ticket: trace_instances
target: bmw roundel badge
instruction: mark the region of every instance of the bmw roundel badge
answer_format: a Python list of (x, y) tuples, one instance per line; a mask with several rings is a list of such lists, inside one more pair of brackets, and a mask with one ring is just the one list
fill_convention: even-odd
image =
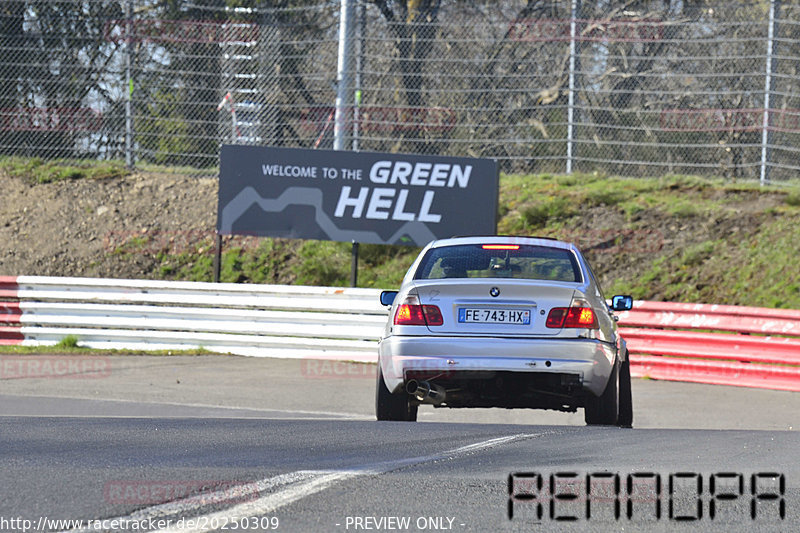
[(500, 292), (499, 288), (495, 287), (492, 287), (489, 292), (492, 297), (496, 297), (499, 296)]

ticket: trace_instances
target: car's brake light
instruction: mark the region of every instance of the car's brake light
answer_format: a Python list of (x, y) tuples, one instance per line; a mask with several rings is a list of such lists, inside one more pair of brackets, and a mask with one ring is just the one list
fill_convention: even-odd
[(482, 249), (487, 250), (517, 250), (521, 247), (519, 245), (501, 244), (486, 244), (482, 245)]
[(553, 329), (561, 329), (563, 326), (565, 317), (567, 313), (568, 308), (564, 307), (555, 307), (557, 308), (552, 308), (548, 314), (546, 321), (546, 327)]
[(398, 308), (394, 320), (394, 325), (426, 325), (422, 308), (420, 305), (401, 304)]
[(549, 313), (546, 322), (546, 327), (551, 329), (572, 328), (581, 328), (598, 329), (598, 325), (594, 311), (591, 307), (579, 307), (560, 307), (552, 308)]
[(443, 325), (443, 317), (439, 308), (434, 305), (420, 305), (419, 300), (417, 296), (412, 295), (407, 297), (403, 304), (398, 306), (393, 322), (394, 325), (411, 325), (434, 326), (439, 326)]
[(426, 321), (429, 326), (439, 326), (443, 325), (443, 317), (438, 307), (434, 305), (422, 305), (423, 313), (425, 317)]
[(592, 308), (582, 307), (573, 307), (569, 309), (564, 325), (567, 328), (597, 328), (598, 326), (594, 312)]

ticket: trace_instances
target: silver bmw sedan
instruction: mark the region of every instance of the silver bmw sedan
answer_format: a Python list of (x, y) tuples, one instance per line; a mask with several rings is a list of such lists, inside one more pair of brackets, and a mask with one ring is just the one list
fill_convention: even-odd
[(383, 291), (380, 302), (391, 307), (388, 321), (379, 344), (379, 364), (376, 387), (376, 415), (378, 420), (415, 421), (420, 404), (451, 408), (488, 407), (548, 409), (573, 412), (583, 407), (586, 423), (630, 427), (633, 419), (629, 360), (624, 340), (618, 335), (614, 312), (632, 308), (632, 297), (625, 295), (614, 296), (609, 306), (587, 261), (574, 244), (544, 238), (495, 236), (442, 239), (429, 243), (410, 267), (398, 291)]

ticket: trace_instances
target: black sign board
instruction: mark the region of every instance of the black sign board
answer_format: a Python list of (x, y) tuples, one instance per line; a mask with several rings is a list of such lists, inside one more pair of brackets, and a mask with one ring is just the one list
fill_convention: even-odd
[(498, 166), (495, 160), (433, 156), (224, 145), (221, 153), (217, 231), (221, 234), (237, 234), (380, 244), (400, 244), (422, 246), (435, 239), (458, 235), (495, 234), (498, 186)]

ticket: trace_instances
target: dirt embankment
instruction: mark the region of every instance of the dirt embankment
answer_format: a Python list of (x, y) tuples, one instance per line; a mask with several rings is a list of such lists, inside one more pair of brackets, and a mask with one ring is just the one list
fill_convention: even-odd
[(0, 241), (2, 248), (0, 255), (0, 275), (78, 276), (124, 278), (151, 278), (158, 277), (157, 258), (150, 254), (113, 254), (120, 243), (127, 242), (138, 235), (166, 239), (195, 239), (213, 234), (216, 220), (216, 179), (196, 178), (165, 174), (132, 175), (124, 178), (103, 180), (70, 180), (36, 185), (0, 174)]
[[(568, 186), (551, 191), (573, 203), (567, 215), (549, 221), (534, 232), (574, 241), (584, 250), (607, 291), (627, 291), (642, 299), (748, 304), (781, 307), (798, 305), (800, 284), (795, 263), (796, 225), (790, 222), (800, 217), (797, 207), (787, 207), (787, 193), (779, 190), (689, 185), (674, 188), (666, 186), (653, 193), (634, 194), (624, 202), (590, 202)], [(114, 179), (80, 179), (38, 184), (0, 174), (0, 275), (74, 276), (140, 279), (210, 279), (217, 196), (217, 179), (188, 177), (175, 174), (140, 174)], [(349, 282), (349, 246), (328, 246), (322, 243), (276, 240), (262, 247), (256, 242), (226, 244), (226, 251), (245, 250), (250, 255), (223, 260), (223, 281), (344, 285)], [(363, 247), (359, 284), (388, 288), (396, 285), (413, 258), (410, 250), (396, 260), (385, 250)], [(513, 223), (542, 194), (514, 207), (514, 191), (501, 185), (501, 203), (507, 204), (499, 227), (515, 233)], [(762, 268), (751, 251), (778, 252)], [(774, 267), (781, 271), (782, 286), (777, 287), (768, 270)], [(737, 293), (731, 285), (742, 285)]]

